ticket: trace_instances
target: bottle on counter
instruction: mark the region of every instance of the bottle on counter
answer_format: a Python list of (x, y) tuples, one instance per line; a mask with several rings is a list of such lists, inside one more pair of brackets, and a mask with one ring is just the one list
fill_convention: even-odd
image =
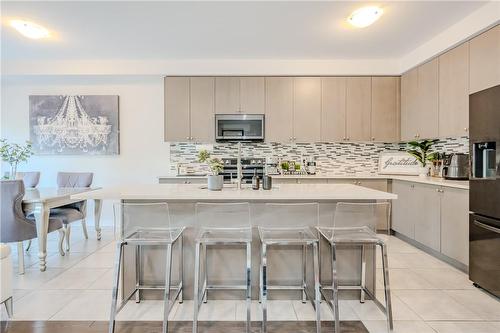
[(255, 190), (259, 190), (260, 186), (260, 180), (258, 176), (257, 177), (257, 172), (258, 171), (254, 170), (254, 176), (252, 178), (252, 189)]

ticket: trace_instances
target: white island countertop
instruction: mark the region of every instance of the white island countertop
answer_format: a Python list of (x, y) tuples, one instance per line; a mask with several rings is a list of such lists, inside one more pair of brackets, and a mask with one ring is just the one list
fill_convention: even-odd
[(397, 195), (360, 186), (349, 184), (280, 184), (273, 186), (273, 190), (253, 190), (249, 188), (239, 189), (227, 186), (221, 191), (210, 191), (199, 184), (152, 184), (146, 185), (115, 186), (77, 194), (70, 198), (75, 199), (87, 199), (160, 200), (185, 201), (280, 201), (327, 201), (350, 200), (388, 200), (397, 199)]

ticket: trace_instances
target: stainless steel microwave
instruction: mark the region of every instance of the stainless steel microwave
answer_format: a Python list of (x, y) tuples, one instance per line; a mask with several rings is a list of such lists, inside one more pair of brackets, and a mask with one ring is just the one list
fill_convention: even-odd
[(265, 119), (264, 114), (215, 114), (215, 123), (216, 141), (264, 141)]

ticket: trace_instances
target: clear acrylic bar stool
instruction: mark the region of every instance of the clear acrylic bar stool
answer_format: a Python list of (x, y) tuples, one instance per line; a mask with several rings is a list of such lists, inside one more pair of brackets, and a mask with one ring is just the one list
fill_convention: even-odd
[[(388, 331), (392, 331), (393, 327), (393, 322), (390, 292), (387, 250), (385, 242), (376, 233), (376, 228), (379, 220), (384, 221), (384, 226), (389, 221), (390, 211), (390, 203), (386, 202), (378, 203), (349, 203), (339, 202), (336, 206), (333, 221), (333, 225), (325, 226), (319, 226), (318, 230), (323, 238), (326, 240), (330, 247), (332, 260), (332, 286), (321, 286), (323, 297), (327, 300), (327, 296), (322, 290), (332, 290), (333, 295), (332, 300), (327, 302), (334, 314), (335, 322), (335, 332), (340, 332), (340, 326), (338, 302), (338, 290), (360, 290), (360, 300), (363, 304), (366, 293), (382, 311), (386, 314)], [(336, 256), (336, 245), (342, 245), (359, 246), (361, 249), (361, 280), (359, 285), (353, 286), (339, 286), (338, 283)], [(366, 287), (365, 283), (366, 273), (366, 246), (379, 246), (381, 250), (383, 270), (385, 298), (385, 308)]]
[[(264, 225), (258, 226), (261, 243), (260, 288), (260, 296), (262, 307), (263, 318), (262, 325), (262, 332), (266, 332), (267, 328), (267, 299), (269, 290), (301, 290), (302, 294), (302, 302), (307, 302), (308, 297), (316, 311), (316, 332), (321, 332), (320, 307), (320, 303), (321, 297), (320, 293), (319, 272), (319, 241), (314, 228), (318, 227), (319, 219), (319, 207), (318, 203), (269, 203), (265, 205), (265, 214)], [(302, 246), (302, 281), (301, 285), (268, 285), (268, 269), (267, 256), (268, 248), (272, 246), (298, 246)], [(306, 280), (307, 270), (307, 248), (312, 247), (313, 263), (314, 287), (314, 293), (313, 297), (309, 297)]]
[[(116, 315), (135, 294), (136, 302), (140, 302), (140, 290), (164, 290), (164, 311), (162, 332), (166, 333), (168, 329), (168, 317), (173, 304), (177, 299), (182, 303), (183, 279), (183, 234), (185, 227), (171, 224), (168, 203), (116, 203), (114, 207), (115, 224), (120, 225), (120, 238), (117, 242), (117, 246), (113, 282), (111, 310), (109, 328), (109, 333), (114, 333)], [(142, 285), (141, 280), (141, 249), (145, 246), (166, 246), (165, 275), (165, 285)], [(123, 255), (124, 246), (135, 246), (136, 251), (135, 264), (136, 275), (135, 288), (127, 297), (123, 297), (121, 302), (118, 306), (118, 291), (120, 280), (120, 273)], [(179, 245), (179, 283), (172, 287), (172, 249), (174, 245)], [(171, 290), (175, 291), (171, 298)]]
[[(194, 333), (198, 332), (198, 313), (202, 302), (206, 303), (208, 299), (208, 290), (245, 290), (245, 296), (247, 311), (246, 328), (246, 332), (250, 332), (251, 319), (250, 315), (251, 303), (251, 253), (252, 231), (250, 219), (250, 209), (248, 203), (245, 202), (241, 203), (197, 203), (195, 208), (196, 212), (196, 220), (199, 231), (195, 241), (195, 262), (194, 285), (194, 307), (193, 330)], [(246, 248), (246, 258), (245, 281), (245, 285), (215, 285), (209, 284), (208, 276), (207, 257), (207, 248), (214, 245), (240, 245)], [(200, 264), (203, 259), (204, 265), (201, 293), (200, 292)]]

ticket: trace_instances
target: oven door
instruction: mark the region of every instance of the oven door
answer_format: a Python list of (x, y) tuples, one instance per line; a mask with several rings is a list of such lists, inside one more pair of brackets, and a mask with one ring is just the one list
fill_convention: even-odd
[(469, 279), (484, 289), (500, 298), (500, 220), (495, 219), (476, 214), (470, 214), (469, 229)]
[(216, 141), (264, 141), (264, 115), (260, 114), (218, 114), (215, 116), (216, 136)]

